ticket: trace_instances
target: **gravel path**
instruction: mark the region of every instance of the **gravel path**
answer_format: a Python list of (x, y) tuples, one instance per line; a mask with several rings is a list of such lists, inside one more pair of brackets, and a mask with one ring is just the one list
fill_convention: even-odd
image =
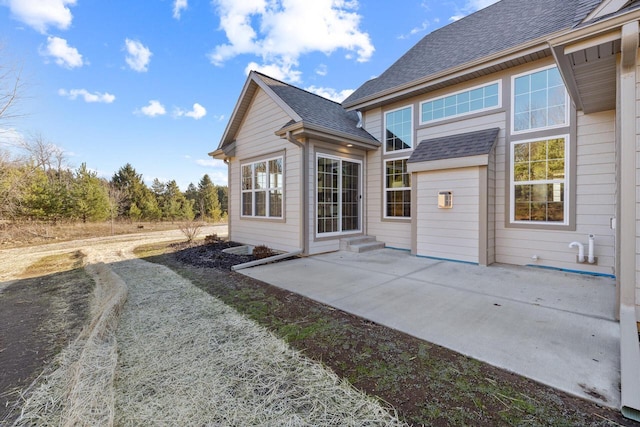
[[(400, 421), (377, 401), (356, 390), (329, 370), (301, 355), (269, 332), (194, 286), (189, 282), (165, 267), (134, 258), (131, 251), (137, 245), (180, 238), (180, 232), (158, 232), (143, 236), (94, 239), (38, 247), (27, 253), (22, 249), (0, 251), (0, 281), (12, 280), (22, 268), (40, 257), (54, 253), (80, 249), (86, 253), (90, 264), (105, 263), (128, 288), (128, 296), (121, 313), (116, 333), (118, 357), (111, 393), (115, 395), (114, 425), (261, 425), (272, 426), (351, 425), (401, 425)], [(203, 232), (224, 235), (224, 231), (217, 228)], [(7, 262), (8, 256), (20, 261)]]

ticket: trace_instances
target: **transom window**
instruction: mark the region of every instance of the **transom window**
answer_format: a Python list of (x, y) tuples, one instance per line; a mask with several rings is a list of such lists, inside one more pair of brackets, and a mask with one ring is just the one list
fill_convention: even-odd
[(242, 216), (251, 217), (259, 217), (282, 218), (283, 208), (283, 157), (279, 157), (241, 165), (242, 199)]
[(421, 103), (421, 122), (423, 123), (471, 113), (500, 106), (499, 90), (500, 84), (497, 82), (484, 86), (478, 87), (472, 89)]
[(568, 124), (568, 96), (563, 81), (557, 68), (553, 67), (531, 73), (514, 77), (513, 124), (513, 132), (522, 132), (536, 129), (549, 128), (564, 126)]
[(566, 183), (567, 169), (567, 136), (553, 138), (520, 142), (514, 142), (512, 148), (512, 198), (514, 205), (512, 212), (512, 221), (521, 222), (540, 222), (565, 224), (566, 220), (566, 195), (567, 187)]
[(399, 109), (385, 113), (385, 151), (389, 152), (413, 149), (413, 126), (412, 122), (413, 110), (412, 106)]
[(411, 214), (411, 186), (410, 179), (411, 175), (407, 171), (407, 158), (402, 159), (387, 160), (385, 163), (385, 212), (384, 216), (388, 218), (410, 218)]

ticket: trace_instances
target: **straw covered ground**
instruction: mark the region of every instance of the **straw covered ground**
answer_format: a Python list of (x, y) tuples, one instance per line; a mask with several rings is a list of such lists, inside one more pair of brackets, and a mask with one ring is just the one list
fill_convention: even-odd
[(294, 426), (339, 425), (403, 425), (389, 406), (361, 392), (326, 368), (292, 349), (282, 340), (165, 267), (132, 258), (131, 250), (136, 244), (119, 241), (109, 244), (94, 244), (83, 248), (89, 261), (88, 271), (95, 282), (89, 323), (75, 340), (64, 350), (24, 395), (25, 402), (14, 426), (129, 425), (261, 425)]

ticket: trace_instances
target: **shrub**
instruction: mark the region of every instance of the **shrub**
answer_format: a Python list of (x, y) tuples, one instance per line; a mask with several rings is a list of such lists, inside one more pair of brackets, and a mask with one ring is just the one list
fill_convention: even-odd
[(188, 221), (180, 225), (180, 231), (184, 234), (187, 239), (187, 242), (190, 243), (196, 238), (200, 231), (202, 227), (202, 223), (192, 221)]
[(223, 240), (215, 233), (213, 233), (213, 234), (205, 236), (204, 241), (205, 244), (208, 245), (212, 245), (220, 242)]
[(253, 248), (253, 255), (255, 259), (262, 259), (270, 257), (276, 254), (275, 253), (271, 248), (270, 248), (265, 245), (260, 245)]

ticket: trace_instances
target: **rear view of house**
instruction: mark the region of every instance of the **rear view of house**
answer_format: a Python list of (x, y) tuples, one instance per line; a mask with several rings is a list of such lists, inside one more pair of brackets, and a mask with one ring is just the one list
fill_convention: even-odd
[[(248, 244), (263, 244), (287, 251), (300, 250), (306, 255), (338, 250), (346, 238), (373, 236), (387, 247), (409, 250), (414, 255), (485, 265), (496, 263), (548, 267), (617, 277), (623, 344), (631, 342), (640, 318), (640, 257), (635, 243), (639, 239), (636, 189), (640, 186), (638, 155), (638, 51), (640, 2), (621, 0), (503, 0), (427, 35), (378, 77), (366, 82), (340, 105), (253, 71), (249, 76), (219, 146), (211, 155), (229, 162), (229, 223), (231, 239)], [(629, 349), (623, 348), (623, 407), (636, 412), (638, 404), (625, 401), (625, 384), (640, 383), (640, 368), (627, 363), (638, 354), (637, 334)], [(640, 394), (636, 388), (626, 395)]]

